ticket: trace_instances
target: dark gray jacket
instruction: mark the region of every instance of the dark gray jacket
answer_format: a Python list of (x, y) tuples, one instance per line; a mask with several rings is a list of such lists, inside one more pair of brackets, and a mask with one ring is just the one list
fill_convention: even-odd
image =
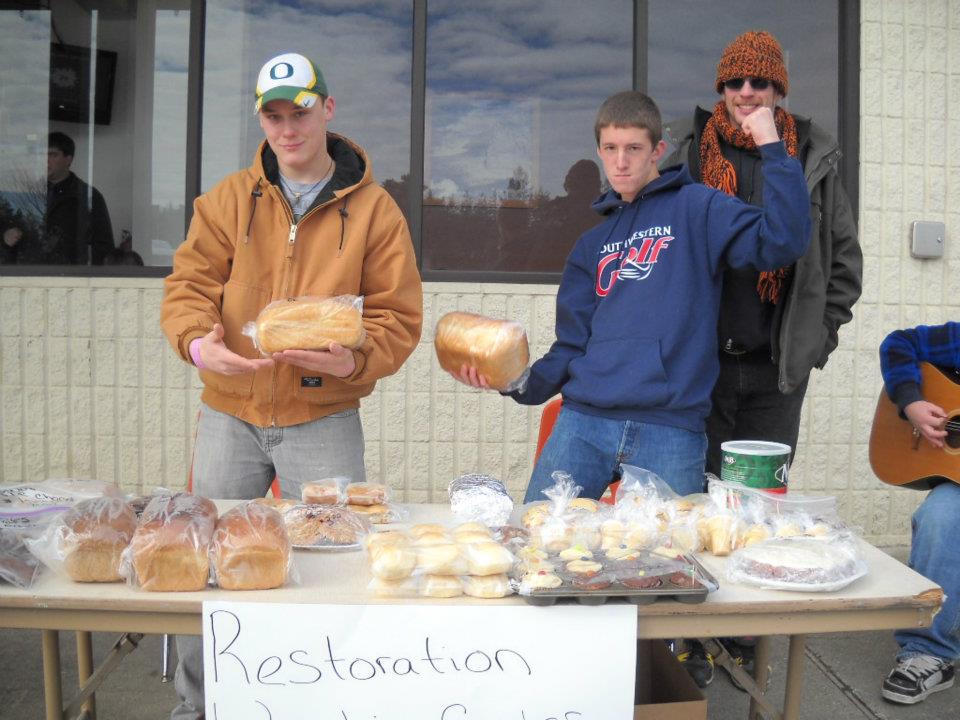
[[(837, 170), (840, 153), (837, 143), (826, 131), (814, 123), (798, 118), (809, 123), (810, 131), (804, 166), (804, 173), (810, 195), (811, 238), (808, 250), (795, 264), (787, 297), (778, 306), (773, 322), (771, 344), (774, 359), (779, 369), (779, 390), (784, 393), (790, 393), (801, 384), (813, 367), (823, 368), (831, 352), (838, 346), (838, 328), (852, 318), (851, 309), (861, 294), (862, 255), (857, 236), (856, 222)], [(690, 119), (670, 124), (665, 130), (665, 136), (676, 139), (677, 148), (661, 166), (687, 162), (694, 138), (693, 123)]]

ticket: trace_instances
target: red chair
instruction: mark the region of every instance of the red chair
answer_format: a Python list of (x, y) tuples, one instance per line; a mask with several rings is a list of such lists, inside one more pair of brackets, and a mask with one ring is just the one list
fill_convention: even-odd
[(562, 403), (562, 397), (556, 397), (547, 402), (542, 411), (537, 446), (535, 454), (535, 463), (539, 458), (546, 443), (550, 435), (560, 411)]
[[(554, 426), (561, 409), (562, 403), (562, 397), (557, 397), (547, 402), (543, 407), (535, 455), (535, 462), (538, 460)], [(618, 480), (611, 483), (602, 497), (600, 501), (607, 504), (615, 504), (616, 494), (619, 487), (620, 481)]]

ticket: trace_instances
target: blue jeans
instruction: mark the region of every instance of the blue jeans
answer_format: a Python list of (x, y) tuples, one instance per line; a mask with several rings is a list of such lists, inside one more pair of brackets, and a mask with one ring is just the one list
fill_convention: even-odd
[(582, 413), (563, 407), (533, 472), (524, 501), (528, 502), (546, 499), (541, 491), (555, 484), (551, 474), (558, 470), (569, 473), (576, 484), (582, 487), (581, 497), (598, 499), (619, 472), (621, 463), (637, 466), (654, 472), (680, 496), (704, 491), (704, 466), (707, 441), (705, 434), (669, 426), (603, 418)]
[(912, 542), (909, 565), (912, 569), (941, 586), (946, 596), (943, 606), (935, 616), (930, 628), (914, 628), (898, 630), (894, 638), (900, 646), (897, 661), (921, 654), (931, 655), (950, 661), (960, 659), (960, 566), (956, 559), (957, 549), (960, 545), (960, 485), (947, 481), (934, 488), (914, 514), (912, 521)]
[[(344, 475), (354, 482), (366, 480), (363, 458), (364, 442), (358, 410), (348, 410), (302, 424), (284, 427), (258, 427), (202, 405), (195, 443), (192, 472), (194, 493), (205, 497), (224, 499), (251, 499), (265, 496), (276, 474), (284, 497), (300, 499), (302, 483)], [(175, 677), (175, 688), (181, 700), (171, 714), (171, 720), (201, 720), (204, 716), (204, 690), (202, 636), (177, 636), (178, 665)]]

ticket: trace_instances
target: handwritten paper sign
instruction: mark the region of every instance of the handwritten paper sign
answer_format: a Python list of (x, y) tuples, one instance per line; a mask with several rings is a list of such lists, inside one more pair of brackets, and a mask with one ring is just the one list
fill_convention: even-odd
[(636, 609), (633, 605), (534, 607), (525, 606), (325, 605), (204, 602), (203, 621), (206, 715), (209, 720), (602, 720), (632, 717), (637, 623)]

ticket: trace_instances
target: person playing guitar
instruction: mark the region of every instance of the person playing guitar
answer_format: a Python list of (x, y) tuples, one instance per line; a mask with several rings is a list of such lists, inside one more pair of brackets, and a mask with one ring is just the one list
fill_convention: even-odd
[[(916, 704), (934, 692), (947, 689), (954, 684), (954, 663), (960, 656), (960, 565), (956, 561), (957, 549), (960, 545), (960, 488), (954, 471), (949, 478), (927, 477), (926, 484), (931, 490), (913, 516), (910, 567), (941, 586), (946, 596), (942, 607), (929, 628), (910, 628), (896, 631), (895, 638), (899, 646), (896, 665), (883, 682), (881, 693), (886, 700), (902, 704)], [(922, 380), (929, 376), (921, 371), (921, 363), (930, 363), (941, 371), (952, 374), (960, 367), (960, 323), (949, 323), (938, 326), (923, 326), (891, 332), (880, 346), (881, 371), (887, 396), (897, 407), (901, 417), (913, 424), (913, 434), (917, 443), (926, 443), (943, 452), (949, 450), (950, 411), (923, 396), (928, 384)], [(955, 466), (960, 467), (960, 455), (952, 455)], [(871, 461), (877, 467), (872, 450)]]

